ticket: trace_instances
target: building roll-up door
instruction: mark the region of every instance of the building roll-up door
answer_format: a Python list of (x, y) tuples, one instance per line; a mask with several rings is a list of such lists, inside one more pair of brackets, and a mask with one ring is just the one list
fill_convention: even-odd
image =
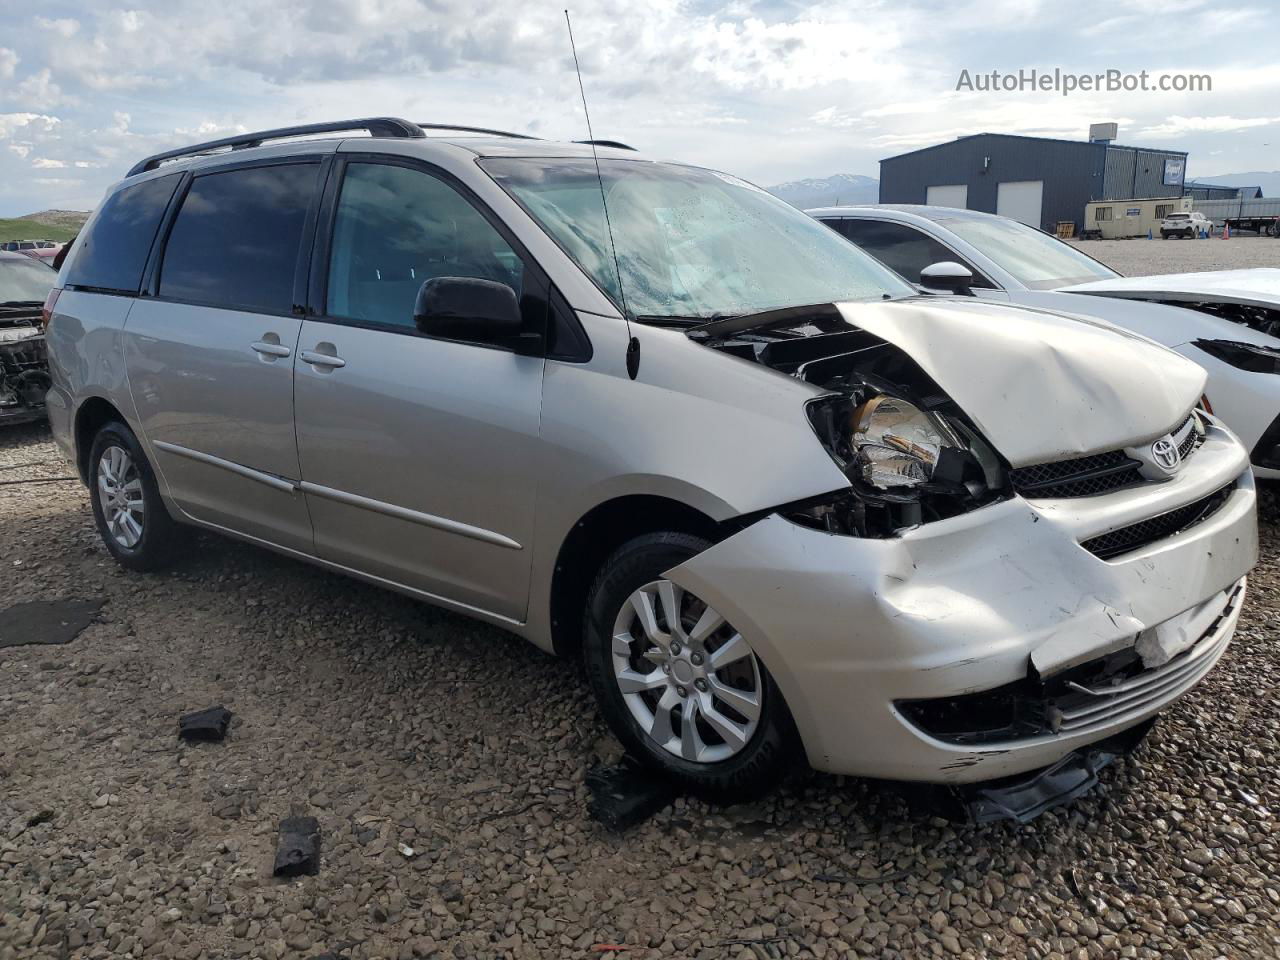
[(963, 209), (967, 209), (967, 184), (956, 184), (954, 185), (936, 185), (927, 187), (926, 203), (930, 205)]
[(1011, 181), (999, 183), (997, 190), (997, 214), (1015, 219), (1038, 229), (1042, 226), (1043, 181)]

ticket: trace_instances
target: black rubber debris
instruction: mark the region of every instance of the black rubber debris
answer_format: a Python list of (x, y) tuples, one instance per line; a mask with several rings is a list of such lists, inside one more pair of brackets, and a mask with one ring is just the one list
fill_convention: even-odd
[(283, 877), (292, 877), (304, 875), (317, 875), (320, 863), (320, 830), (317, 818), (306, 816), (291, 816), (284, 819), (280, 824), (278, 846), (272, 875)]
[(232, 715), (223, 705), (213, 707), (187, 714), (179, 719), (179, 735), (181, 739), (188, 741), (219, 742), (225, 738)]
[(69, 643), (93, 621), (106, 601), (102, 599), (81, 600), (28, 601), (13, 605), (0, 612), (0, 648), (24, 645), (57, 645)]
[(654, 775), (629, 756), (615, 766), (593, 768), (586, 776), (586, 784), (591, 794), (589, 808), (592, 817), (612, 831), (623, 831), (644, 821), (672, 802), (678, 792), (672, 784)]
[(986, 784), (976, 784), (958, 792), (967, 809), (968, 818), (977, 825), (1008, 819), (1024, 825), (1052, 808), (1069, 804), (1098, 784), (1100, 771), (1137, 749), (1157, 719), (1151, 718), (1126, 731), (1072, 752), (1050, 767)]

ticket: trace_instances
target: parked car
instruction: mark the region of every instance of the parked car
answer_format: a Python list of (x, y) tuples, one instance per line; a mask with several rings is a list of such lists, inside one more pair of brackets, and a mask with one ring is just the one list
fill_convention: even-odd
[(0, 241), (0, 251), (7, 252), (24, 252), (58, 248), (61, 244), (48, 240), (13, 240), (9, 241)]
[[(961, 269), (952, 282), (978, 298), (1059, 310), (1104, 320), (1155, 340), (1193, 360), (1208, 371), (1207, 395), (1214, 411), (1246, 443), (1257, 477), (1280, 478), (1280, 270), (1125, 278), (1067, 243), (1012, 219), (961, 209), (907, 205), (820, 208), (809, 212), (915, 284), (930, 266), (948, 261)], [(1258, 302), (1260, 284), (1267, 285), (1275, 301), (1270, 308)]]
[(50, 384), (43, 331), (40, 325), (42, 307), (56, 280), (56, 273), (43, 263), (20, 254), (0, 251), (0, 424), (11, 424), (44, 418), (44, 398)]
[(601, 711), (630, 753), (685, 785), (730, 800), (769, 789), (795, 759), (838, 773), (957, 783), (1026, 775), (1040, 804), (1087, 785), (1098, 757), (1141, 735), (1149, 718), (1197, 684), (1221, 657), (1234, 630), (1257, 547), (1254, 486), (1244, 448), (1216, 418), (1197, 408), (1206, 375), (1194, 364), (1142, 338), (1054, 313), (982, 301), (926, 297), (804, 214), (739, 178), (620, 149), (501, 136), (427, 136), (416, 123), (380, 118), (255, 133), (146, 158), (109, 192), (69, 254), (50, 311), (53, 434), (89, 487), (94, 518), (107, 549), (125, 567), (150, 570), (170, 557), (184, 524), (221, 532), (453, 609), (583, 661)]
[(1162, 238), (1168, 240), (1172, 235), (1186, 239), (1198, 237), (1209, 234), (1214, 224), (1199, 211), (1189, 212), (1171, 212), (1161, 219), (1160, 234)]

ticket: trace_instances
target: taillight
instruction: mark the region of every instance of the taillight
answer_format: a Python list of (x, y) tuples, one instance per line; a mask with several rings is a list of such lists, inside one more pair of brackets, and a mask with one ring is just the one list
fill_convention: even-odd
[(1202, 394), (1199, 405), (1206, 413), (1213, 415), (1213, 409), (1208, 397), (1207, 394)]
[(54, 287), (50, 291), (43, 305), (41, 312), (41, 319), (42, 327), (47, 329), (52, 317), (53, 312), (60, 293), (60, 288)]

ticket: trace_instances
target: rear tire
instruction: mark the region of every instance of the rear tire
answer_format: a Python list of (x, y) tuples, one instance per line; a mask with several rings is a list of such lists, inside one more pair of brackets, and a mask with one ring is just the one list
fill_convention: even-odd
[(93, 439), (89, 460), (89, 488), (95, 524), (106, 548), (115, 560), (126, 568), (137, 571), (155, 570), (171, 562), (180, 543), (185, 539), (183, 530), (171, 517), (160, 495), (152, 469), (135, 435), (125, 424), (113, 421), (103, 425)]
[[(587, 675), (600, 709), (613, 732), (636, 759), (690, 791), (720, 802), (733, 803), (755, 798), (772, 789), (802, 753), (792, 717), (773, 678), (746, 641), (700, 599), (667, 581), (663, 574), (711, 546), (705, 539), (681, 533), (660, 531), (628, 541), (606, 561), (589, 594), (585, 619), (584, 658)], [(678, 615), (666, 616), (673, 603)]]

